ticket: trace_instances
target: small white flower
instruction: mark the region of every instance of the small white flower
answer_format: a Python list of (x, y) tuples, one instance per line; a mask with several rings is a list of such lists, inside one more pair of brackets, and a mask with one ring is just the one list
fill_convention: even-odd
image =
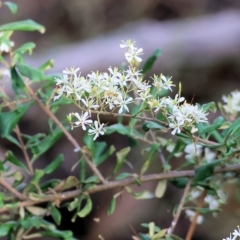
[(101, 124), (97, 123), (99, 122), (95, 120), (94, 122), (94, 126), (96, 127), (91, 126), (92, 129), (89, 129), (88, 131), (90, 135), (96, 134), (95, 135), (93, 139), (95, 141), (98, 136), (99, 138), (100, 133), (102, 135), (104, 135), (105, 130), (104, 129), (104, 124), (99, 125)]
[(200, 156), (202, 152), (202, 146), (197, 144), (191, 143), (192, 144), (188, 144), (185, 148), (184, 151), (186, 154), (185, 158), (187, 159), (191, 159), (196, 157), (200, 157)]
[(66, 70), (63, 70), (63, 74), (74, 75), (78, 74), (76, 73), (81, 69), (79, 68), (74, 69), (74, 67), (69, 68), (71, 69), (66, 68)]
[(163, 82), (162, 87), (162, 88), (166, 89), (170, 89), (168, 90), (172, 91), (171, 87), (176, 85), (172, 84), (171, 78), (173, 77), (166, 77), (162, 74), (161, 73), (160, 77)]
[(234, 237), (240, 237), (240, 230), (239, 225), (237, 228), (239, 229), (235, 230), (234, 231), (233, 233), (232, 233)]
[(64, 85), (69, 83), (68, 76), (67, 74), (62, 74), (64, 75), (60, 76), (60, 78), (55, 78), (56, 85), (60, 85), (63, 84)]
[(235, 240), (236, 238), (236, 236), (232, 237), (230, 233), (230, 237), (228, 237), (222, 240)]
[(205, 160), (209, 163), (213, 161), (215, 159), (216, 155), (216, 153), (212, 151), (208, 148), (205, 148), (204, 151), (204, 156)]
[(125, 41), (122, 40), (122, 43), (120, 44), (120, 48), (127, 48), (133, 46), (134, 46), (135, 42), (131, 42), (130, 38), (129, 40)]
[(82, 103), (86, 106), (89, 111), (90, 111), (91, 108), (96, 109), (100, 106), (96, 104), (94, 104), (94, 100), (90, 100), (81, 98)]
[(92, 119), (86, 120), (90, 117), (88, 112), (83, 113), (85, 114), (82, 113), (80, 116), (78, 113), (73, 113), (73, 115), (79, 120), (74, 123), (78, 126), (81, 125), (83, 130), (85, 131), (86, 130), (86, 126), (84, 125), (88, 125), (92, 123), (92, 120), (90, 120)]
[(128, 51), (129, 52), (125, 53), (125, 57), (129, 63), (130, 62), (133, 60), (133, 59), (137, 61), (137, 62), (141, 62), (143, 60), (139, 57), (138, 56), (143, 54), (143, 50), (144, 49), (140, 48), (139, 49), (132, 46), (131, 45), (128, 49)]
[(114, 104), (118, 105), (120, 108), (118, 112), (121, 114), (123, 112), (123, 108), (124, 109), (129, 112), (129, 110), (127, 106), (127, 104), (131, 103), (133, 99), (134, 98), (130, 97), (127, 99), (123, 98), (122, 95), (120, 95), (117, 100), (114, 101)]
[(56, 93), (58, 94), (54, 96), (53, 99), (54, 101), (58, 99), (62, 96), (65, 91), (65, 86), (61, 87), (58, 87), (54, 89), (55, 93)]
[(14, 42), (10, 41), (10, 46), (4, 42), (0, 43), (0, 52), (9, 52), (11, 47), (13, 47), (15, 45)]
[(169, 124), (169, 127), (174, 129), (173, 130), (171, 133), (173, 135), (177, 134), (175, 133), (180, 133), (181, 131), (180, 127), (182, 126), (177, 122), (173, 122)]

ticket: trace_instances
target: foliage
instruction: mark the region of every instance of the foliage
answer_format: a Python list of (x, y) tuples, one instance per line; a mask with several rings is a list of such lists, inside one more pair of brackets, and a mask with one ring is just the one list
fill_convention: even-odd
[[(146, 231), (132, 237), (136, 240), (181, 239), (173, 234), (181, 213), (185, 212), (191, 222), (186, 239), (191, 240), (196, 224), (202, 222), (205, 214), (215, 214), (227, 200), (223, 187), (231, 178), (239, 182), (237, 173), (240, 169), (239, 158), (240, 136), (240, 93), (236, 91), (223, 98), (223, 103), (218, 104), (222, 114), (211, 123), (207, 119), (208, 111), (216, 112), (217, 106), (212, 102), (203, 105), (187, 103), (181, 92), (181, 84), (175, 97), (171, 98), (169, 93), (174, 85), (171, 78), (162, 74), (153, 76), (150, 80), (145, 80), (145, 74), (150, 71), (154, 63), (161, 54), (159, 48), (149, 57), (141, 70), (139, 66), (144, 49), (136, 47), (136, 43), (129, 40), (121, 42), (120, 47), (124, 49), (128, 69), (109, 68), (107, 72), (92, 72), (85, 77), (80, 75), (79, 68), (63, 69), (63, 74), (55, 77), (47, 75), (46, 70), (53, 67), (53, 60), (47, 61), (37, 68), (27, 65), (24, 60), (26, 54), (32, 54), (35, 44), (30, 41), (15, 49), (11, 38), (15, 31), (45, 31), (44, 27), (31, 20), (24, 20), (0, 25), (0, 98), (0, 129), (1, 137), (12, 143), (22, 151), (24, 158), (23, 162), (17, 154), (9, 149), (0, 163), (0, 186), (6, 190), (0, 192), (0, 236), (18, 240), (48, 236), (63, 239), (74, 239), (73, 232), (57, 230), (62, 218), (60, 207), (64, 207), (75, 214), (72, 219), (87, 217), (95, 205), (90, 195), (96, 192), (117, 188), (122, 190), (114, 194), (106, 214), (112, 215), (117, 207), (118, 199), (124, 191), (137, 200), (141, 199), (162, 198), (168, 186), (168, 182), (183, 190), (183, 196), (174, 210), (172, 224), (166, 229), (161, 229), (152, 222), (142, 224)], [(41, 158), (48, 150), (52, 148), (63, 135), (70, 141), (79, 160), (72, 168), (79, 168), (80, 176), (69, 176), (65, 179), (54, 179), (53, 175), (65, 160), (62, 154), (48, 160), (49, 164), (42, 169), (35, 169), (33, 163)], [(49, 117), (49, 132), (28, 136), (18, 125), (30, 107), (37, 104), (41, 111)], [(141, 141), (145, 146), (142, 152), (142, 165), (139, 171), (122, 171), (124, 164), (129, 164), (131, 151)], [(118, 150), (116, 146), (97, 140), (101, 135), (121, 134), (129, 140), (129, 146)], [(58, 119), (55, 115), (63, 104), (74, 104), (81, 111), (68, 114), (67, 121)], [(108, 176), (103, 176), (98, 167), (106, 161), (112, 155), (116, 159), (114, 168)], [(129, 185), (140, 185), (147, 181), (158, 181), (154, 194), (147, 189), (141, 192), (136, 192)], [(80, 126), (85, 133), (82, 147), (71, 134), (69, 126), (73, 129)], [(101, 115), (114, 116), (118, 123), (111, 125), (101, 122)], [(153, 158), (160, 158), (161, 162), (158, 173), (152, 174)], [(17, 11), (16, 4), (5, 1), (1, 7), (7, 7), (14, 15)], [(184, 157), (183, 163), (173, 167), (172, 158)], [(13, 99), (5, 90), (9, 82), (15, 94)], [(32, 87), (35, 82), (40, 82), (39, 88), (33, 92)], [(55, 223), (49, 223), (44, 219), (49, 214)], [(43, 179), (46, 175), (50, 175), (50, 180), (45, 183)], [(123, 119), (129, 119), (129, 125), (123, 125)], [(86, 165), (91, 169), (92, 175), (88, 176)], [(30, 181), (25, 182), (25, 175), (30, 176)], [(239, 236), (236, 229), (235, 236)]]

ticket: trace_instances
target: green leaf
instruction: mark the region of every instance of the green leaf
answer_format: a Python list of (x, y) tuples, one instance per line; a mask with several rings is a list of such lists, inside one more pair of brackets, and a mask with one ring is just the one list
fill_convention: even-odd
[(164, 179), (159, 181), (157, 186), (155, 190), (155, 197), (158, 198), (162, 198), (166, 190), (167, 185), (167, 181), (168, 180)]
[(152, 240), (158, 240), (163, 238), (161, 237), (164, 237), (166, 235), (167, 229), (162, 229), (162, 230), (152, 236)]
[(211, 132), (212, 132), (217, 129), (219, 129), (222, 125), (222, 123), (213, 124), (215, 123), (212, 124), (212, 125), (204, 127), (204, 129), (203, 130), (199, 132), (200, 137), (201, 136), (206, 133), (211, 134)]
[[(137, 141), (136, 140), (132, 135), (131, 133), (131, 129), (129, 127), (125, 127), (123, 124), (119, 123), (118, 124), (114, 124), (108, 127), (106, 127), (106, 133), (104, 134), (109, 135), (115, 132), (116, 132), (122, 135), (126, 135), (129, 139), (129, 145), (132, 146), (136, 145)], [(134, 133), (135, 135), (135, 132)]]
[(179, 188), (185, 188), (189, 180), (188, 178), (184, 177), (180, 178), (177, 178), (170, 181), (173, 185)]
[(151, 238), (144, 234), (140, 233), (139, 234), (140, 240), (151, 240)]
[(63, 134), (62, 130), (61, 129), (57, 127), (57, 128), (50, 132), (50, 134), (43, 139), (38, 145), (32, 147), (31, 150), (34, 155), (32, 159), (32, 163), (33, 162), (40, 156), (53, 146), (60, 138)]
[(75, 238), (72, 238), (73, 235), (71, 231), (60, 231), (56, 229), (52, 228), (50, 228), (45, 231), (40, 233), (44, 236), (55, 237), (59, 238), (63, 238), (65, 240), (72, 240)]
[(130, 147), (127, 147), (122, 149), (116, 153), (117, 161), (116, 165), (113, 171), (113, 175), (117, 173), (124, 163), (126, 159), (126, 157), (129, 153), (131, 149)]
[(6, 223), (0, 225), (0, 237), (3, 237), (7, 235), (16, 224), (16, 222), (12, 221), (10, 221)]
[(23, 182), (24, 178), (24, 176), (21, 171), (17, 170), (19, 171), (16, 171), (7, 176), (7, 177), (11, 177), (14, 181), (12, 185), (13, 188), (15, 188), (20, 184)]
[(38, 69), (38, 70), (43, 71), (48, 70), (53, 68), (54, 65), (54, 61), (55, 60), (51, 59), (47, 61), (41, 65)]
[(7, 6), (10, 10), (12, 13), (13, 14), (15, 14), (17, 12), (18, 8), (18, 7), (15, 3), (11, 2), (3, 2), (3, 4)]
[(92, 202), (90, 197), (88, 196), (87, 195), (87, 200), (85, 205), (82, 210), (77, 213), (77, 215), (82, 218), (83, 218), (89, 214), (91, 212), (92, 208)]
[(125, 187), (125, 188), (129, 194), (130, 193), (135, 199), (151, 199), (155, 197), (155, 195), (149, 191), (145, 190), (147, 191), (141, 191), (143, 192), (136, 193), (129, 187)]
[(10, 135), (9, 135), (5, 137), (9, 142), (13, 143), (19, 147), (20, 149), (21, 147), (21, 146), (17, 139)]
[(36, 229), (40, 229), (41, 225), (40, 217), (38, 216), (30, 216), (32, 217), (28, 217), (24, 219), (22, 219), (20, 223), (23, 228), (26, 229), (30, 229), (31, 227), (35, 227)]
[(132, 176), (132, 174), (128, 173), (122, 173), (120, 174), (114, 179), (119, 180), (124, 179)]
[(59, 210), (55, 207), (52, 206), (50, 210), (50, 213), (54, 220), (57, 225), (60, 225), (61, 221), (61, 214)]
[(227, 159), (222, 159), (220, 160), (219, 160), (212, 162), (206, 164), (201, 166), (196, 169), (195, 170), (195, 175), (193, 179), (193, 182), (199, 182), (204, 180), (209, 177), (213, 175), (214, 171), (214, 168), (218, 165), (222, 163), (222, 162), (226, 160)]
[(55, 158), (44, 170), (45, 174), (50, 174), (56, 170), (62, 163), (64, 160), (64, 156), (61, 154)]
[(146, 132), (150, 130), (150, 129), (155, 130), (168, 131), (166, 130), (168, 129), (163, 126), (157, 123), (149, 121), (147, 121), (142, 125), (142, 129)]
[(11, 73), (12, 87), (16, 95), (19, 95), (21, 91), (27, 91), (26, 88), (26, 87), (22, 78), (16, 68), (16, 66), (13, 66), (11, 69)]
[(35, 169), (34, 175), (32, 180), (31, 181), (32, 184), (37, 185), (39, 184), (39, 182), (44, 175), (44, 173), (45, 175), (44, 170), (40, 169)]
[(77, 208), (80, 204), (79, 201), (82, 201), (78, 199), (80, 198), (75, 198), (73, 201), (68, 204), (68, 211), (72, 211)]
[(99, 178), (98, 177), (94, 175), (95, 176), (92, 176), (84, 180), (83, 182), (87, 184), (90, 183), (95, 183), (99, 182)]
[(5, 155), (5, 157), (4, 162), (8, 162), (6, 161), (10, 162), (16, 166), (17, 166), (24, 169), (24, 170), (28, 171), (28, 168), (12, 153), (12, 151), (7, 151)]
[(216, 113), (217, 110), (215, 102), (209, 102), (211, 103), (203, 104), (202, 106), (203, 112), (207, 112), (210, 111), (214, 113)]
[(225, 142), (226, 142), (229, 136), (234, 135), (234, 133), (238, 132), (240, 129), (240, 118), (239, 118), (235, 120), (236, 121), (232, 123), (229, 128), (228, 128), (223, 132), (223, 136), (227, 137), (225, 138)]
[(17, 68), (21, 74), (23, 76), (28, 78), (33, 81), (37, 82), (41, 82), (45, 78), (44, 74), (40, 71), (27, 65), (23, 64), (16, 64)]
[(150, 148), (149, 152), (150, 152), (148, 157), (144, 164), (143, 164), (140, 175), (143, 175), (148, 169), (151, 163), (154, 156), (158, 150), (161, 144), (162, 143), (153, 143)]
[[(142, 223), (141, 226), (148, 229), (149, 231), (149, 227), (150, 223)], [(154, 225), (154, 232), (158, 232), (162, 230), (157, 226)]]
[(211, 209), (207, 208), (193, 207), (187, 207), (187, 209), (191, 209), (198, 212), (203, 214), (215, 212), (219, 212), (221, 210), (219, 209)]
[(107, 215), (112, 215), (114, 213), (116, 206), (116, 198), (113, 197), (111, 201), (110, 205), (107, 211)]
[(0, 26), (0, 31), (40, 31), (38, 32), (43, 33), (45, 32), (45, 28), (41, 25), (37, 23), (32, 20), (22, 20), (24, 21), (19, 21), (5, 24), (1, 25)]
[(46, 215), (47, 211), (47, 209), (35, 206), (26, 206), (25, 208), (32, 214), (36, 216), (42, 216)]
[[(113, 145), (109, 147), (107, 151), (104, 150), (106, 149), (107, 145), (106, 142), (94, 142), (94, 147), (90, 150), (92, 150), (92, 155), (93, 163), (97, 166), (103, 162), (115, 151), (115, 147)], [(105, 151), (105, 154), (104, 152)]]
[(14, 53), (13, 58), (13, 62), (16, 63), (20, 63), (24, 62), (23, 55), (24, 54), (28, 52), (29, 55), (31, 55), (33, 51), (33, 50), (36, 46), (36, 44), (32, 42), (27, 42), (29, 43), (26, 43), (19, 47), (18, 49), (14, 50), (13, 55)]
[(28, 103), (28, 104), (18, 106), (18, 109), (10, 112), (5, 112), (0, 114), (0, 127), (1, 137), (5, 138), (5, 137), (9, 135), (17, 124), (21, 119), (28, 109), (32, 103)]
[(61, 191), (63, 191), (74, 187), (78, 187), (80, 183), (78, 179), (74, 176), (69, 176), (66, 180), (62, 188), (61, 187)]
[(149, 71), (150, 71), (153, 65), (158, 57), (161, 56), (161, 52), (162, 53), (160, 49), (158, 49), (160, 48), (156, 49), (153, 53), (147, 60), (142, 69), (142, 73), (145, 74)]

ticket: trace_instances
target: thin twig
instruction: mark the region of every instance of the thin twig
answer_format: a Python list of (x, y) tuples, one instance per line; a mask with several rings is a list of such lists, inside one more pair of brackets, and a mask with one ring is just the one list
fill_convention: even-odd
[[(194, 233), (196, 227), (197, 221), (199, 215), (199, 211), (196, 211), (190, 226), (187, 233), (186, 238), (186, 240), (191, 240)], [(205, 189), (201, 196), (201, 198), (198, 205), (198, 208), (201, 208), (203, 206), (205, 197), (206, 195), (206, 191)]]
[(24, 155), (28, 168), (30, 172), (30, 175), (33, 175), (34, 173), (34, 172), (31, 161), (27, 152), (22, 136), (18, 125), (16, 125), (15, 130), (16, 133), (20, 144), (21, 145), (21, 149)]
[(107, 182), (102, 175), (95, 165), (94, 165), (88, 157), (82, 150), (80, 146), (77, 142), (75, 138), (69, 133), (58, 119), (51, 111), (50, 109), (46, 107), (36, 95), (27, 83), (26, 86), (30, 94), (33, 98), (38, 104), (41, 109), (52, 119), (63, 132), (64, 134), (67, 138), (73, 145), (75, 147), (75, 151), (81, 151), (82, 154), (85, 160), (89, 166), (99, 179), (102, 183), (107, 184)]
[(0, 185), (1, 185), (6, 189), (16, 196), (17, 198), (23, 201), (24, 200), (26, 200), (26, 197), (22, 194), (19, 192), (5, 181), (3, 178), (0, 178)]
[(185, 200), (190, 188), (192, 180), (190, 179), (189, 179), (188, 183), (185, 188), (184, 191), (183, 195), (180, 202), (176, 213), (170, 227), (169, 227), (168, 231), (168, 235), (171, 235), (173, 232), (176, 226), (182, 211), (185, 201)]

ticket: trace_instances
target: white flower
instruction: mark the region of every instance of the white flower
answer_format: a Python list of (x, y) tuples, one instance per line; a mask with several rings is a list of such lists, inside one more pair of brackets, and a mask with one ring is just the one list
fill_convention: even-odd
[(97, 123), (99, 122), (95, 120), (94, 122), (94, 126), (96, 127), (91, 126), (92, 129), (89, 129), (88, 131), (90, 135), (96, 134), (95, 135), (93, 139), (95, 141), (98, 136), (99, 138), (100, 133), (102, 135), (104, 135), (105, 130), (104, 130), (103, 126), (104, 128), (104, 124), (99, 125), (101, 124)]
[(71, 114), (76, 116), (75, 117), (79, 120), (74, 123), (78, 126), (81, 125), (83, 130), (85, 131), (86, 130), (86, 126), (84, 125), (88, 125), (92, 123), (92, 120), (90, 120), (92, 119), (86, 120), (90, 117), (88, 112), (83, 113), (85, 114), (82, 113), (80, 116), (78, 113), (73, 113)]
[(216, 155), (216, 153), (212, 151), (208, 148), (205, 148), (204, 151), (204, 156), (205, 160), (209, 163), (213, 161), (215, 159)]
[(14, 42), (10, 41), (10, 46), (8, 45), (4, 42), (0, 43), (0, 52), (9, 52), (10, 51), (10, 47), (13, 47), (15, 45)]
[(53, 98), (54, 101), (60, 98), (63, 94), (65, 90), (65, 86), (61, 87), (57, 87), (54, 89), (55, 93), (59, 94), (55, 96)]
[(114, 100), (114, 104), (118, 105), (120, 108), (118, 112), (121, 114), (123, 112), (123, 108), (124, 109), (129, 112), (129, 110), (127, 106), (127, 104), (131, 103), (133, 99), (134, 98), (130, 97), (127, 99), (123, 98), (122, 95), (118, 95), (120, 96), (116, 99), (118, 100)]
[(78, 74), (76, 73), (81, 69), (79, 68), (74, 69), (74, 67), (69, 68), (71, 69), (66, 68), (66, 70), (63, 70), (63, 74), (74, 75)]
[(204, 199), (204, 202), (208, 204), (209, 204), (209, 209), (212, 210), (218, 209), (220, 204), (219, 205), (219, 201), (216, 199), (217, 198), (211, 195), (207, 195)]
[(236, 238), (236, 236), (232, 237), (231, 238), (231, 234), (230, 233), (230, 237), (228, 237), (222, 240), (235, 240)]
[(181, 125), (177, 122), (173, 122), (169, 124), (169, 127), (174, 129), (173, 130), (171, 133), (173, 135), (175, 135), (177, 133), (175, 132), (180, 133), (181, 132), (181, 128), (180, 130)]
[(69, 83), (68, 76), (67, 74), (62, 74), (64, 75), (60, 76), (60, 78), (55, 78), (56, 85), (60, 85), (63, 84), (64, 85)]
[(133, 47), (135, 43), (136, 42), (131, 42), (130, 38), (129, 40), (125, 41), (122, 40), (122, 43), (120, 44), (120, 48), (127, 48), (132, 46)]
[(90, 100), (90, 102), (88, 99), (84, 99), (82, 98), (81, 100), (84, 105), (86, 106), (89, 111), (90, 111), (91, 108), (97, 109), (99, 106), (100, 105), (94, 104), (94, 100)]
[(187, 153), (185, 157), (187, 159), (191, 159), (197, 157), (195, 156), (199, 157), (200, 157), (200, 156), (202, 152), (202, 146), (197, 144), (192, 143), (190, 144), (189, 144), (185, 147), (184, 152)]
[(163, 82), (162, 87), (162, 88), (166, 89), (170, 89), (168, 90), (172, 91), (171, 87), (176, 85), (173, 85), (171, 79), (173, 77), (166, 77), (162, 74), (161, 73), (160, 77)]
[(238, 227), (238, 230), (234, 230), (234, 232), (232, 233), (234, 237), (240, 237), (240, 229), (238, 225), (237, 229)]
[[(192, 221), (196, 213), (193, 211), (189, 209), (185, 210), (185, 212), (187, 216), (190, 220), (191, 221)], [(204, 218), (202, 217), (204, 216), (198, 215), (197, 220), (197, 224), (201, 224), (202, 223)]]
[(137, 61), (137, 62), (141, 62), (143, 60), (139, 57), (138, 56), (143, 54), (143, 50), (144, 49), (140, 48), (139, 49), (132, 46), (132, 45), (128, 48), (128, 52), (126, 54), (125, 52), (125, 57), (129, 63), (130, 62), (133, 60), (133, 59)]

